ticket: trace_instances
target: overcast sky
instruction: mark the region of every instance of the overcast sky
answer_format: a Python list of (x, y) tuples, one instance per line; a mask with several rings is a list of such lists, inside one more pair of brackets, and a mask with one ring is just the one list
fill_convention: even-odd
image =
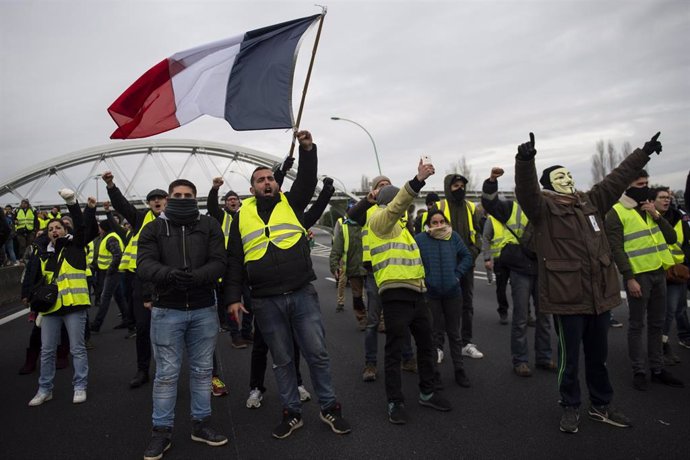
[[(527, 141), (530, 130), (536, 134), (538, 170), (558, 163), (570, 168), (579, 189), (591, 186), (590, 162), (597, 140), (611, 141), (618, 148), (626, 141), (639, 148), (658, 130), (665, 150), (649, 164), (653, 182), (683, 188), (690, 162), (690, 1), (499, 1), (407, 1), (330, 1), (301, 126), (312, 131), (319, 148), (320, 173), (339, 177), (350, 189), (359, 187), (361, 175), (376, 176), (376, 164), (370, 139), (354, 124), (330, 120), (331, 115), (350, 118), (365, 126), (376, 140), (383, 171), (397, 184), (414, 176), (420, 154), (430, 154), (438, 172), (429, 181), (432, 188), (441, 188), (444, 174), (464, 154), (478, 181), (486, 177), (491, 167), (500, 164), (508, 170), (500, 188), (513, 189), (513, 160), (517, 144)], [(108, 140), (115, 126), (105, 109), (136, 79), (155, 64), (173, 53), (263, 26), (317, 13), (314, 2), (164, 1), (0, 1), (0, 184), (33, 164), (90, 147), (119, 142)], [(290, 133), (283, 131), (234, 132), (224, 120), (203, 117), (187, 125), (155, 137), (170, 139), (197, 139), (229, 143), (284, 156), (290, 144)], [(303, 41), (294, 88), (295, 113), (315, 33), (313, 29)]]

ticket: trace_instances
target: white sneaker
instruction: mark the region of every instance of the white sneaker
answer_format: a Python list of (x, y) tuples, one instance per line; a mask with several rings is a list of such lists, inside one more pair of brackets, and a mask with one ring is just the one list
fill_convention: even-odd
[(443, 361), (444, 357), (444, 353), (442, 349), (438, 348), (437, 349), (437, 364), (441, 364)]
[(246, 407), (250, 409), (254, 408), (258, 408), (261, 406), (262, 396), (262, 392), (257, 388), (255, 388), (250, 391), (249, 396), (246, 403)]
[(39, 391), (32, 399), (28, 404), (30, 406), (38, 406), (43, 404), (43, 403), (52, 399), (52, 392), (46, 393), (41, 392)]
[(469, 343), (467, 345), (462, 348), (462, 355), (468, 357), (476, 359), (481, 359), (484, 355), (477, 348), (475, 344)]
[(87, 393), (85, 389), (76, 389), (75, 391), (74, 389), (73, 402), (75, 404), (79, 404), (85, 402), (87, 398)]
[(300, 401), (302, 402), (306, 402), (311, 400), (311, 395), (302, 384), (301, 386), (298, 386), (298, 390), (300, 397)]

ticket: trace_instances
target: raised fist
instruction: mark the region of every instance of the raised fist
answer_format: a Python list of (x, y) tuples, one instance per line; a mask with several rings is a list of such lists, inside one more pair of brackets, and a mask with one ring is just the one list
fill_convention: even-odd
[(659, 155), (662, 150), (662, 146), (658, 139), (660, 135), (660, 132), (657, 132), (651, 139), (651, 140), (644, 144), (643, 150), (648, 156), (655, 152)]
[(102, 175), (101, 177), (108, 187), (112, 187), (113, 183), (114, 177), (111, 171), (105, 171)]
[(498, 167), (494, 167), (491, 171), (490, 178), (491, 181), (495, 181), (496, 179), (500, 177), (504, 174), (504, 170), (502, 168)]
[(95, 208), (97, 203), (96, 198), (92, 196), (89, 196), (87, 199), (87, 206), (90, 208)]
[(58, 191), (59, 195), (63, 198), (67, 205), (74, 205), (76, 202), (76, 195), (74, 191), (70, 189), (66, 188), (64, 188)]
[(517, 158), (521, 160), (525, 160), (525, 161), (533, 159), (537, 152), (535, 148), (535, 141), (534, 134), (530, 132), (530, 142), (524, 143), (518, 146)]

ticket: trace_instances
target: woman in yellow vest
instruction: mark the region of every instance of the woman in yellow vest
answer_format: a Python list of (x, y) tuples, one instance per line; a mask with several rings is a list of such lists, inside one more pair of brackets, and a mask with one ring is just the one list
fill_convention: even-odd
[(84, 227), (82, 212), (77, 202), (75, 191), (63, 188), (59, 193), (66, 203), (75, 224), (73, 234), (69, 235), (61, 219), (53, 219), (49, 222), (47, 232), (50, 240), (46, 256), (41, 259), (40, 276), (48, 283), (57, 282), (58, 294), (56, 302), (41, 314), (41, 365), (38, 391), (29, 403), (29, 406), (37, 406), (52, 399), (53, 381), (55, 373), (55, 361), (61, 326), (65, 324), (69, 337), (71, 353), (73, 357), (74, 374), (72, 382), (74, 388), (73, 403), (77, 404), (86, 401), (86, 394), (88, 371), (88, 364), (84, 334), (90, 300), (86, 277), (86, 265)]

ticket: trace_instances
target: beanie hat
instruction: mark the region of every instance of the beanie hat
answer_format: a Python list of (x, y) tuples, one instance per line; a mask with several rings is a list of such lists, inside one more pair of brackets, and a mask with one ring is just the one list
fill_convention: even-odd
[(550, 173), (553, 171), (560, 168), (564, 167), (560, 165), (554, 165), (543, 170), (541, 177), (539, 181), (543, 187), (545, 189), (553, 191), (554, 189), (552, 185), (551, 186)]
[(376, 189), (377, 186), (380, 182), (385, 180), (386, 181), (391, 182), (389, 178), (388, 177), (383, 175), (381, 175), (374, 177), (372, 180), (372, 189)]
[(436, 202), (440, 201), (440, 197), (436, 193), (432, 192), (428, 194), (427, 195), (425, 199), (425, 203), (427, 206)]
[(239, 197), (237, 193), (231, 190), (224, 195), (224, 196), (223, 200), (226, 201), (230, 196), (234, 196), (238, 198), (239, 200)]
[(391, 185), (387, 185), (380, 189), (377, 198), (377, 205), (386, 205), (390, 203), (400, 190), (398, 187)]

